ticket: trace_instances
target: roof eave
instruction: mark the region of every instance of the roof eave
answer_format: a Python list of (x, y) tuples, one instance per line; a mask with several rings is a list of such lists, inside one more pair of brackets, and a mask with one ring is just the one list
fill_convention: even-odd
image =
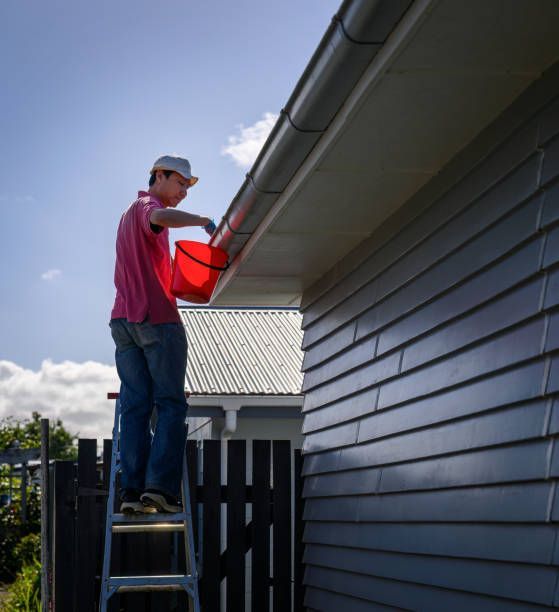
[[(347, 107), (347, 99), (373, 59), (382, 48), (390, 35), (412, 4), (412, 0), (380, 0), (376, 2), (353, 0), (345, 0), (332, 21), (293, 92), (240, 189), (229, 206), (210, 242), (228, 252), (232, 264), (227, 272), (222, 275), (212, 298), (213, 303), (230, 280), (254, 243), (277, 214), (285, 200), (282, 196), (299, 173), (306, 159), (326, 133), (333, 133), (333, 123), (341, 108)], [(416, 20), (434, 0), (415, 0), (414, 13)]]

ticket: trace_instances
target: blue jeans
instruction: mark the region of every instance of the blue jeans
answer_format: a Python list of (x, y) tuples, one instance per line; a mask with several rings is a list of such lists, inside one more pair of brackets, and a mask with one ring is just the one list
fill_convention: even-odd
[[(186, 421), (187, 404), (184, 391), (187, 354), (187, 339), (182, 323), (151, 324), (147, 321), (140, 323), (129, 323), (125, 318), (111, 319), (110, 325), (112, 336), (116, 345), (115, 361), (121, 383), (120, 392), (121, 416), (120, 425), (121, 489), (156, 489), (172, 496), (179, 496), (186, 437)], [(157, 412), (157, 423), (152, 437), (150, 433), (150, 420), (154, 406)]]

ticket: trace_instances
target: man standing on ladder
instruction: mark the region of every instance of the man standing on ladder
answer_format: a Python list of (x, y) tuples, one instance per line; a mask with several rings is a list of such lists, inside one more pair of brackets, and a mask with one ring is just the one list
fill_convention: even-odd
[[(117, 231), (115, 275), (116, 297), (111, 314), (110, 329), (116, 346), (115, 361), (121, 383), (120, 392), (121, 419), (120, 430), (121, 486), (119, 493), (122, 513), (142, 513), (147, 508), (164, 512), (177, 513), (182, 511), (179, 495), (186, 438), (185, 422), (187, 407), (184, 391), (187, 354), (186, 334), (177, 309), (176, 299), (170, 294), (171, 262), (169, 247), (169, 228), (202, 226), (210, 236), (216, 229), (211, 219), (175, 209), (199, 178), (192, 176), (190, 162), (180, 157), (164, 156), (156, 161), (151, 170), (148, 191), (140, 191), (137, 198), (123, 214)], [(154, 405), (157, 409), (157, 424), (152, 438), (150, 434), (150, 421)]]

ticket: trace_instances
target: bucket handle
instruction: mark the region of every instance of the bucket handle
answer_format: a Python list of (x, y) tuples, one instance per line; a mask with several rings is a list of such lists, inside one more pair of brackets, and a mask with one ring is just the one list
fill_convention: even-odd
[(185, 255), (197, 263), (206, 267), (219, 271), (224, 271), (228, 269), (230, 265), (229, 261), (227, 261), (224, 267), (215, 266), (204, 262), (196, 258), (185, 250), (177, 243), (175, 243), (176, 247)]

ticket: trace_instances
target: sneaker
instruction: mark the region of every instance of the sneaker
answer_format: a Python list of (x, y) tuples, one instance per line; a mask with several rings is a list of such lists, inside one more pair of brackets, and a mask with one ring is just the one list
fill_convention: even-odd
[(181, 513), (183, 508), (181, 502), (176, 497), (168, 495), (160, 491), (153, 489), (147, 489), (140, 497), (142, 503), (148, 508), (155, 508), (158, 512), (173, 513)]
[(141, 491), (134, 489), (122, 489), (119, 496), (121, 501), (120, 512), (126, 514), (136, 514), (145, 512), (144, 506), (140, 500)]

